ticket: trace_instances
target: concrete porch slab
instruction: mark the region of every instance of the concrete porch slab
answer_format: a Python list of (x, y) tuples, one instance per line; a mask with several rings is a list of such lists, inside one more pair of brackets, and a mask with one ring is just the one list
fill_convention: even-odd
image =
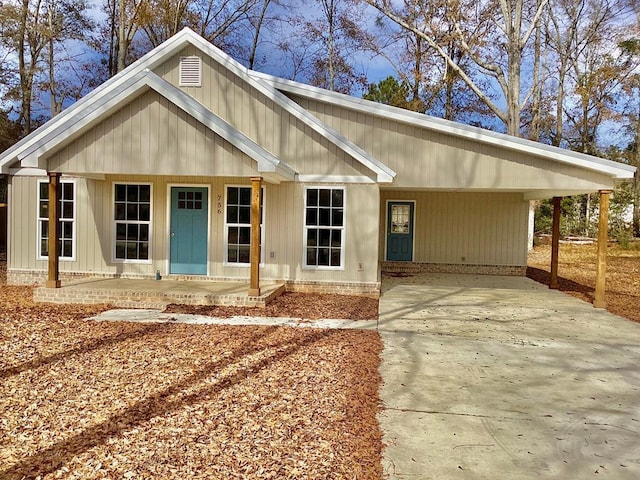
[(249, 287), (248, 283), (238, 282), (188, 281), (164, 279), (159, 281), (144, 279), (116, 279), (88, 278), (64, 285), (58, 289), (41, 287), (34, 289), (34, 302), (59, 303), (108, 304), (123, 308), (164, 309), (170, 303), (193, 305), (210, 305), (263, 307), (286, 290), (282, 283), (270, 283), (261, 285), (261, 296), (248, 296)]

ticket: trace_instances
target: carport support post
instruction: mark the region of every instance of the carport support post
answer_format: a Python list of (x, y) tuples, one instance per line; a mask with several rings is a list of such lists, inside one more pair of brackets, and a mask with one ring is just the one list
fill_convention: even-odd
[(609, 200), (610, 191), (606, 190), (600, 190), (599, 209), (598, 237), (597, 246), (597, 257), (596, 280), (596, 285), (594, 303), (594, 307), (599, 308), (606, 308), (605, 291), (606, 261), (608, 234), (608, 222)]
[(60, 217), (60, 173), (49, 173), (48, 198), (49, 198), (48, 205), (49, 212), (48, 225), (48, 277), (46, 283), (46, 288), (60, 288), (61, 284), (59, 277), (59, 261)]
[(260, 204), (262, 177), (251, 177), (251, 229), (250, 252), (250, 288), (248, 294), (250, 296), (260, 296), (259, 277), (260, 249), (260, 239), (261, 235), (260, 228)]
[(551, 263), (550, 273), (551, 273), (549, 289), (558, 289), (558, 270), (559, 248), (560, 221), (561, 211), (561, 197), (553, 197), (553, 213), (552, 236)]

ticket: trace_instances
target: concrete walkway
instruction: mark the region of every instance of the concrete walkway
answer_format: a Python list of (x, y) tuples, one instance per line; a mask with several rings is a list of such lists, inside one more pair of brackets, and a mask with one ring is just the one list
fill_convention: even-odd
[(582, 479), (587, 478), (640, 479), (640, 326), (525, 278), (428, 274), (420, 277), (392, 278), (384, 281), (380, 309), (380, 332), (385, 346), (381, 368), (384, 385), (380, 394), (385, 410), (379, 415), (386, 445), (383, 463), (384, 471), (391, 479)]

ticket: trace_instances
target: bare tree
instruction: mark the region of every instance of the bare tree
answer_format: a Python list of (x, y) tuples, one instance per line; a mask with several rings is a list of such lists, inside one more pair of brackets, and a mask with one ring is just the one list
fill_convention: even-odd
[(391, 0), (364, 0), (370, 5), (400, 26), (421, 36), (424, 40), (469, 87), (505, 125), (508, 133), (516, 136), (520, 134), (520, 124), (523, 105), (530, 100), (531, 92), (523, 93), (522, 78), (523, 57), (548, 0), (492, 0), (480, 2), (472, 2), (473, 9), (461, 2), (446, 0), (447, 11), (446, 22), (437, 27), (451, 30), (458, 46), (474, 62), (474, 67), (495, 80), (500, 88), (505, 106), (493, 100), (489, 92), (474, 80), (470, 70), (458, 64), (447, 49), (447, 45), (437, 41), (441, 30), (424, 31), (416, 27), (415, 19), (421, 16), (423, 25), (429, 25), (429, 3), (425, 0), (406, 0), (403, 8), (398, 8)]
[(65, 62), (73, 71), (73, 60), (67, 55), (60, 55), (63, 44), (68, 40), (84, 40), (87, 34), (93, 27), (94, 23), (87, 15), (87, 4), (85, 0), (47, 0), (44, 5), (45, 11), (44, 21), (45, 25), (44, 33), (47, 39), (47, 54), (45, 60), (48, 72), (48, 76), (41, 87), (47, 89), (49, 94), (51, 117), (62, 112), (64, 100), (75, 88), (62, 87), (68, 83), (71, 76), (69, 70), (65, 71), (63, 80), (59, 82), (55, 67)]

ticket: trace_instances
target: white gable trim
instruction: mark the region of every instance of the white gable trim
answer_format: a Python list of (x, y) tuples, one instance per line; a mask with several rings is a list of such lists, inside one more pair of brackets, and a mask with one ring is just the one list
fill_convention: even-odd
[(446, 134), (465, 138), (501, 148), (549, 159), (609, 175), (617, 179), (624, 179), (633, 178), (635, 167), (580, 153), (520, 138), (454, 122), (367, 100), (342, 94), (257, 72), (250, 72), (254, 77), (268, 83), (276, 89), (322, 102), (336, 105), (388, 119)]
[(82, 114), (83, 110), (105, 97), (116, 95), (141, 73), (154, 68), (189, 45), (193, 45), (238, 76), (249, 83), (253, 87), (314, 130), (319, 133), (376, 174), (379, 182), (388, 183), (396, 176), (395, 172), (382, 163), (378, 161), (338, 132), (332, 129), (269, 84), (251, 76), (249, 70), (220, 50), (186, 27), (164, 43), (152, 50), (121, 72), (100, 86), (5, 152), (0, 158), (0, 170), (4, 173), (8, 172), (8, 168), (25, 157), (25, 151), (33, 152), (35, 144), (42, 145), (43, 138), (48, 136), (61, 125), (74, 121), (72, 117)]
[[(152, 89), (257, 162), (259, 172), (279, 176), (286, 180), (294, 180), (297, 172), (287, 164), (281, 161), (202, 105), (192, 97), (150, 71), (145, 71), (135, 75), (115, 88), (110, 96), (98, 98), (82, 111), (49, 129), (46, 135), (42, 135), (39, 140), (24, 148), (19, 157), (23, 167), (45, 168), (41, 159), (43, 154), (78, 136), (90, 128), (148, 88)], [(276, 179), (272, 175), (271, 180)]]
[(290, 113), (321, 135), (329, 140), (346, 153), (377, 174), (378, 182), (385, 183), (391, 183), (396, 174), (394, 171), (356, 145), (339, 132), (331, 128), (276, 89), (252, 75), (253, 72), (190, 30), (186, 28), (174, 37), (185, 35), (191, 43), (236, 75), (245, 81), (269, 99)]

